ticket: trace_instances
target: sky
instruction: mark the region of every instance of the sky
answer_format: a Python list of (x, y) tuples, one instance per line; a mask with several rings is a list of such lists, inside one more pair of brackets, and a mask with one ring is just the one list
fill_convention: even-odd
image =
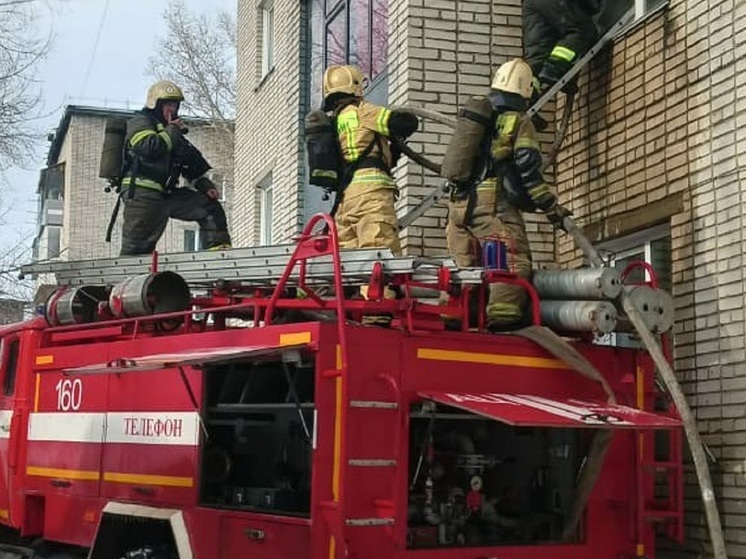
[[(40, 65), (38, 73), (46, 117), (38, 124), (44, 133), (52, 132), (59, 122), (66, 105), (73, 104), (123, 108), (128, 102), (133, 110), (143, 105), (147, 89), (154, 79), (145, 74), (149, 59), (161, 38), (166, 34), (162, 16), (168, 5), (168, 0), (31, 0), (35, 7), (40, 28), (52, 33), (52, 45), (47, 59)], [(43, 139), (30, 169), (13, 168), (6, 172), (0, 190), (3, 208), (10, 208), (0, 224), (0, 250), (17, 244), (20, 239), (28, 239), (29, 247), (36, 228), (36, 191), (40, 169), (44, 167), (49, 144)], [(223, 10), (235, 13), (237, 0), (184, 0), (189, 10), (207, 14)], [(0, 0), (1, 5), (8, 0)]]

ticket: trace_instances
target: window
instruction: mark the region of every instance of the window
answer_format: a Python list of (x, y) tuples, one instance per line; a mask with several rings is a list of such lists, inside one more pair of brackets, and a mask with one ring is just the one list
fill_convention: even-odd
[(648, 16), (656, 12), (661, 7), (667, 4), (669, 0), (616, 0), (616, 1), (603, 3), (601, 12), (597, 16), (597, 25), (601, 31), (605, 31), (622, 18), (630, 9), (634, 9), (634, 20), (624, 28), (627, 30), (634, 27)]
[(58, 257), (60, 253), (60, 248), (61, 228), (56, 226), (47, 226), (47, 253), (46, 257), (49, 259)]
[(667, 3), (667, 0), (635, 0), (635, 11), (636, 9), (635, 17), (638, 19), (642, 17), (651, 12), (657, 8)]
[[(3, 394), (6, 396), (13, 396), (18, 363), (20, 343), (20, 339), (14, 339), (9, 341), (3, 339), (0, 343), (0, 354), (3, 358), (4, 371), (3, 386)], [(8, 347), (6, 359), (5, 355), (6, 344)]]
[(40, 200), (59, 200), (63, 199), (64, 193), (65, 163), (60, 164), (41, 170), (39, 189)]
[[(641, 260), (651, 264), (660, 287), (668, 291), (671, 291), (671, 245), (670, 230), (668, 224), (663, 224), (634, 234), (600, 244), (598, 248), (610, 255), (610, 263), (622, 272), (626, 265), (635, 260)], [(637, 267), (627, 279), (627, 283), (639, 283), (643, 281), (650, 281), (649, 274)]]
[(387, 102), (388, 93), (387, 72), (389, 31), (388, 26), (389, 0), (309, 0), (307, 16), (310, 20), (308, 41), (311, 45), (303, 50), (307, 57), (309, 80), (308, 104), (307, 110), (318, 108), (322, 100), (322, 82), (324, 70), (331, 64), (345, 64), (350, 63), (358, 65), (370, 83), (365, 88), (366, 97), (372, 102), (384, 106)]
[(271, 245), (273, 241), (272, 229), (273, 227), (273, 194), (272, 175), (271, 173), (262, 180), (258, 186), (259, 192), (259, 223), (260, 225), (259, 240), (260, 245)]
[(261, 13), (261, 23), (262, 27), (261, 44), (261, 81), (265, 78), (274, 67), (274, 6), (272, 0), (267, 0), (262, 4), (260, 9)]
[(199, 230), (185, 229), (183, 231), (183, 248), (184, 252), (193, 252), (201, 250), (199, 244), (200, 240)]
[(386, 68), (388, 49), (388, 0), (327, 0), (324, 21), (325, 34), (324, 41), (324, 57), (325, 67), (334, 64), (353, 64), (359, 67), (364, 75), (373, 82)]

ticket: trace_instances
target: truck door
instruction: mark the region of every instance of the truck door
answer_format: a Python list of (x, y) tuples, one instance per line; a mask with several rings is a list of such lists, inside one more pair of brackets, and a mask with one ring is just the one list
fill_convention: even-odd
[(20, 417), (14, 418), (14, 396), (20, 348), (20, 340), (17, 335), (10, 335), (0, 340), (0, 522), (10, 524), (10, 495), (11, 469), (16, 467), (15, 461), (17, 454), (17, 449)]

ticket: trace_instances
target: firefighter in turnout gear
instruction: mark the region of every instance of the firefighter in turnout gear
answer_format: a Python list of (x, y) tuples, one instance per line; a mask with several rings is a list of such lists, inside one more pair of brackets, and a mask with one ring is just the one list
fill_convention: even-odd
[[(545, 181), (541, 172), (542, 158), (534, 127), (530, 120), (523, 118), (532, 92), (533, 75), (527, 63), (520, 59), (515, 59), (500, 66), (491, 84), (490, 99), (494, 111), (492, 129), (488, 131), (485, 170), (483, 177), (476, 185), (454, 190), (449, 203), (449, 214), (446, 232), (448, 247), (459, 267), (481, 266), (476, 250), (485, 239), (496, 238), (509, 239), (515, 250), (509, 258), (512, 271), (522, 278), (529, 278), (531, 271), (531, 253), (521, 211), (543, 211), (556, 227), (562, 227), (562, 221), (571, 213), (557, 203), (557, 199)], [(526, 301), (526, 294), (522, 287), (501, 283), (491, 284), (486, 312), (489, 326), (496, 329), (512, 327), (521, 321)]]
[[(572, 66), (596, 41), (597, 30), (592, 17), (600, 10), (600, 0), (523, 0), (522, 9), (524, 58), (531, 68), (535, 77), (535, 95), (543, 89), (549, 87), (561, 79)], [(565, 86), (565, 93), (572, 93), (577, 89), (573, 81)]]
[(335, 217), (341, 248), (390, 248), (394, 254), (401, 254), (395, 208), (397, 188), (391, 173), (399, 155), (389, 139), (393, 137), (406, 138), (417, 130), (418, 122), (415, 116), (405, 112), (395, 111), (370, 103), (363, 98), (363, 75), (356, 66), (334, 65), (326, 70), (323, 81), (324, 110), (334, 114), (342, 156), (347, 166), (354, 166), (354, 172), (344, 188), (337, 194), (340, 198)]
[[(170, 218), (186, 221), (196, 221), (200, 227), (201, 249), (230, 248), (231, 241), (227, 229), (226, 215), (218, 199), (219, 193), (215, 185), (206, 175), (211, 168), (200, 152), (184, 137), (188, 131), (177, 113), (184, 96), (180, 88), (170, 81), (158, 81), (148, 91), (145, 107), (127, 122), (125, 169), (120, 198), (124, 204), (121, 255), (135, 255), (152, 253)], [(177, 187), (180, 177), (188, 180), (188, 186)]]

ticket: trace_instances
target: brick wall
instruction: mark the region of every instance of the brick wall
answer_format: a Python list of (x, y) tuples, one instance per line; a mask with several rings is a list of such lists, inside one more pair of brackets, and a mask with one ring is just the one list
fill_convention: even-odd
[[(592, 64), (589, 86), (583, 91), (558, 168), (559, 193), (597, 240), (609, 239), (658, 223), (669, 223), (672, 241), (673, 294), (676, 302), (675, 361), (677, 373), (691, 404), (703, 439), (718, 462), (711, 466), (730, 558), (746, 558), (746, 420), (743, 413), (746, 400), (746, 347), (744, 311), (744, 220), (746, 213), (746, 2), (727, 0), (670, 1), (669, 9), (640, 24), (614, 45), (614, 50)], [(687, 499), (687, 556), (711, 556), (694, 475), (689, 469)], [(564, 237), (559, 246), (560, 259), (566, 264), (577, 264), (580, 259), (571, 242)]]
[[(104, 241), (105, 233), (116, 198), (114, 194), (104, 192), (105, 181), (98, 178), (100, 156), (106, 118), (104, 114), (73, 113), (58, 159), (65, 164), (64, 219), (61, 244), (62, 258), (69, 260), (118, 256), (121, 239), (121, 210), (110, 244)], [(233, 152), (219, 141), (219, 132), (207, 125), (190, 122), (189, 140), (200, 149), (216, 171), (220, 171), (225, 176), (226, 206), (229, 217), (229, 223), (232, 228), (231, 210), (233, 185)], [(160, 252), (176, 252), (184, 250), (184, 228), (197, 229), (196, 224), (171, 220), (158, 246)]]
[(274, 0), (274, 68), (265, 78), (261, 77), (261, 28), (261, 2), (257, 0), (238, 0), (238, 36), (236, 158), (235, 227), (237, 244), (247, 246), (259, 244), (259, 194), (257, 186), (271, 172), (274, 198), (273, 227), (273, 241), (285, 242), (297, 232), (302, 216), (302, 181), (304, 153), (300, 141), (301, 122), (300, 101), (305, 87), (301, 72), (301, 11), (304, 3), (296, 0)]

